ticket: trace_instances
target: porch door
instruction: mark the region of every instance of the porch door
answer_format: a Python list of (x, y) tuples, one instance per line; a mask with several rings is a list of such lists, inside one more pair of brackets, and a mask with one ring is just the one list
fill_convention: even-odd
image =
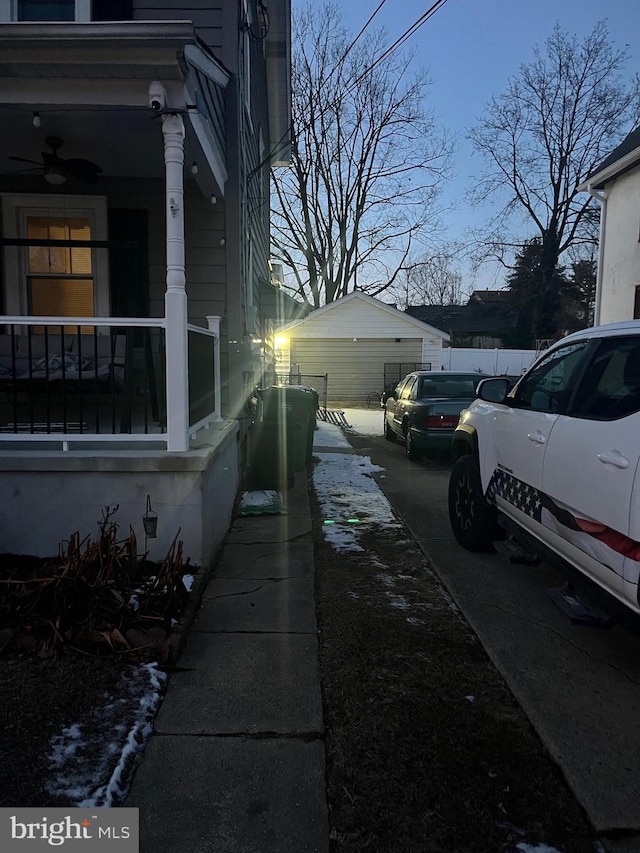
[(147, 218), (147, 211), (140, 209), (116, 209), (110, 209), (108, 219), (110, 250), (110, 278), (112, 315), (124, 317), (147, 317), (149, 313), (148, 231)]

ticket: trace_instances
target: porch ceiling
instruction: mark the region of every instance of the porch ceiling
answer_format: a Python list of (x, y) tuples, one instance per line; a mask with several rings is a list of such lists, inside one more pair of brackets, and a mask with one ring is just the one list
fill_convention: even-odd
[[(187, 66), (183, 57), (184, 48), (197, 42), (190, 22), (147, 23), (141, 26), (109, 24), (0, 25), (0, 121), (3, 131), (0, 135), (0, 191), (20, 191), (25, 181), (39, 183), (42, 189), (51, 189), (44, 180), (40, 168), (29, 171), (29, 164), (8, 159), (15, 156), (41, 162), (42, 152), (49, 152), (45, 137), (59, 137), (64, 142), (58, 153), (61, 158), (85, 158), (98, 164), (102, 170), (100, 181), (110, 177), (162, 178), (165, 171), (160, 117), (148, 108), (148, 88), (151, 81), (160, 80), (167, 89), (169, 105), (183, 110), (192, 99), (185, 87)], [(206, 159), (189, 121), (185, 121), (185, 163), (206, 164)], [(201, 167), (197, 178), (204, 192), (221, 194), (221, 190)], [(67, 192), (84, 183), (70, 177), (64, 187)], [(35, 111), (39, 114), (40, 125), (36, 128), (32, 122)]]

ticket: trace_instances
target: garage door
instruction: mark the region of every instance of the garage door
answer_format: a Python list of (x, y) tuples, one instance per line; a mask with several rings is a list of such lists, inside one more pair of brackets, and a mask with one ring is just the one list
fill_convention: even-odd
[(371, 392), (383, 389), (385, 362), (420, 362), (422, 358), (422, 343), (421, 338), (392, 340), (358, 338), (354, 339), (291, 339), (291, 363), (293, 372), (296, 364), (301, 374), (328, 374), (328, 401), (363, 402)]

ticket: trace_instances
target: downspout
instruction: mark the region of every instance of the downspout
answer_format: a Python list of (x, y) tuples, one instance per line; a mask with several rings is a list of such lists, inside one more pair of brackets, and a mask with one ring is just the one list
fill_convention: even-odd
[(596, 293), (594, 311), (594, 318), (593, 325), (596, 326), (600, 324), (604, 262), (607, 203), (606, 191), (599, 192), (588, 185), (587, 190), (591, 196), (600, 202), (601, 207), (599, 237), (599, 248), (597, 269), (596, 276)]
[(185, 268), (184, 201), (183, 171), (185, 130), (182, 115), (167, 112), (162, 118), (166, 180), (166, 282), (165, 305), (166, 341), (167, 447), (168, 451), (183, 452), (189, 449), (188, 341), (187, 332), (187, 304)]

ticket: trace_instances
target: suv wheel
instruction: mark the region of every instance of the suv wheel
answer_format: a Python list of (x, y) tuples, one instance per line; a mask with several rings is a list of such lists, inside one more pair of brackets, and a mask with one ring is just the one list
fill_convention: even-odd
[(469, 551), (486, 551), (492, 549), (492, 543), (503, 536), (497, 521), (497, 512), (494, 506), (488, 503), (483, 494), (477, 462), (471, 454), (460, 457), (455, 463), (450, 476), (448, 498), (450, 523), (455, 537), (459, 544)]

